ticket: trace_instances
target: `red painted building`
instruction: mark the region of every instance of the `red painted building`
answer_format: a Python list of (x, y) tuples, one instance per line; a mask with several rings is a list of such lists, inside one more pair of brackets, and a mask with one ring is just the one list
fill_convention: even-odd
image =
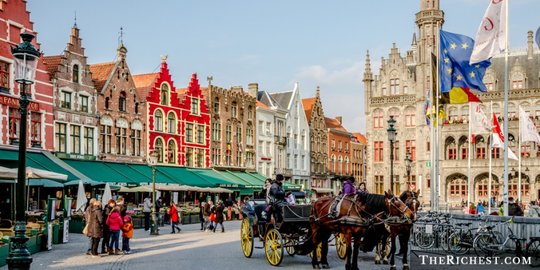
[(163, 59), (159, 73), (154, 73), (137, 75), (133, 76), (138, 95), (146, 100), (145, 112), (147, 121), (147, 154), (158, 152), (158, 162), (164, 164), (194, 167), (209, 167), (209, 123), (210, 119), (206, 104), (195, 74), (193, 75), (188, 89), (176, 89), (172, 80), (166, 59)]
[[(0, 0), (0, 145), (17, 145), (19, 138), (19, 132), (20, 114), (18, 110), (19, 104), (19, 86), (14, 80), (14, 63), (11, 48), (21, 43), (20, 33), (25, 32), (37, 33), (33, 30), (33, 24), (30, 20), (30, 14), (26, 8), (26, 1), (20, 0), (4, 1)], [(53, 89), (42, 56), (38, 63), (35, 82), (31, 87), (27, 87), (27, 93), (29, 93), (31, 101), (29, 106), (28, 121), (28, 147), (35, 148), (42, 148), (46, 150), (54, 150), (53, 111)], [(32, 42), (37, 49), (40, 47), (36, 36)]]

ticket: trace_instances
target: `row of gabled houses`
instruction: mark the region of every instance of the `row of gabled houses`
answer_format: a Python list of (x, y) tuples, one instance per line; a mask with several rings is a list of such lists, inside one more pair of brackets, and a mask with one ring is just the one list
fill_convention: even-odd
[[(78, 28), (76, 24), (72, 28), (66, 48), (61, 54), (40, 57), (35, 83), (32, 87), (28, 135), (28, 151), (47, 151), (77, 168), (83, 162), (100, 161), (128, 164), (145, 164), (149, 155), (157, 152), (159, 165), (195, 168), (211, 168), (228, 171), (256, 171), (270, 179), (280, 172), (291, 183), (303, 186), (304, 190), (317, 189), (321, 191), (339, 188), (332, 179), (336, 176), (354, 175), (360, 181), (365, 181), (365, 137), (358, 133), (351, 133), (342, 126), (342, 117), (328, 118), (324, 117), (319, 88), (313, 98), (301, 99), (298, 83), (290, 91), (271, 93), (259, 90), (257, 83), (250, 84), (246, 92), (240, 87), (225, 88), (210, 84), (202, 88), (197, 74), (193, 74), (188, 86), (175, 85), (166, 57), (161, 57), (161, 65), (158, 72), (145, 74), (132, 74), (127, 61), (128, 51), (123, 42), (119, 44), (115, 58), (112, 62), (89, 64)], [(0, 32), (0, 148), (16, 152), (19, 136), (18, 87), (13, 79), (13, 58), (9, 48), (20, 43), (20, 33), (29, 32), (36, 34), (24, 1), (20, 0), (2, 4), (0, 10), (0, 26), (8, 31)], [(32, 42), (39, 49), (37, 38)]]

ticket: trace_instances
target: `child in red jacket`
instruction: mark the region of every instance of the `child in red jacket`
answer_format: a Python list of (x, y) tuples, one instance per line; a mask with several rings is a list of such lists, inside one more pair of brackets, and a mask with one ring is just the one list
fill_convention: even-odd
[(133, 225), (130, 216), (125, 216), (124, 219), (124, 223), (122, 227), (122, 251), (125, 255), (130, 253), (129, 240), (132, 238), (133, 234)]
[[(120, 255), (119, 244), (120, 229), (121, 230), (123, 225), (123, 221), (120, 215), (120, 212), (119, 207), (114, 207), (110, 214), (109, 215), (105, 223), (109, 226), (111, 238), (109, 245), (109, 255)], [(115, 248), (114, 250), (113, 248), (113, 244)]]

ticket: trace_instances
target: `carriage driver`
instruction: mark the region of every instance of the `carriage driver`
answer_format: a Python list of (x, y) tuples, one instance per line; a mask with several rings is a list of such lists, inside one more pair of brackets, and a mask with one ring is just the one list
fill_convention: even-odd
[(284, 176), (281, 174), (277, 174), (275, 179), (272, 183), (268, 195), (271, 207), (271, 211), (274, 215), (275, 221), (278, 223), (282, 221), (281, 206), (288, 204), (285, 200), (285, 192), (282, 187), (282, 181), (284, 180)]
[(348, 176), (350, 177), (344, 177), (339, 180), (345, 180), (342, 185), (342, 189), (340, 193), (337, 197), (333, 202), (330, 208), (331, 209), (329, 215), (330, 218), (336, 218), (339, 213), (337, 207), (345, 196), (351, 195), (355, 195), (356, 193), (356, 189), (354, 185), (355, 178), (352, 176)]

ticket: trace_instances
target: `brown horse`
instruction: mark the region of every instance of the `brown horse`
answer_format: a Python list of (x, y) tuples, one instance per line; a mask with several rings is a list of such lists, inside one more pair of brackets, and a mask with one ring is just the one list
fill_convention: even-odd
[[(328, 246), (328, 239), (332, 233), (338, 232), (345, 236), (346, 242), (346, 269), (358, 269), (358, 253), (361, 241), (361, 237), (372, 227), (374, 223), (378, 222), (388, 215), (398, 215), (412, 218), (414, 215), (410, 209), (400, 200), (392, 194), (385, 192), (385, 195), (381, 195), (364, 193), (359, 193), (355, 196), (344, 197), (339, 210), (339, 214), (337, 219), (330, 218), (328, 215), (330, 206), (336, 198), (325, 197), (318, 200), (313, 203), (311, 219), (312, 239), (315, 247), (322, 243), (321, 256), (320, 264), (325, 268), (330, 268), (327, 260)], [(317, 269), (321, 268), (315, 251), (312, 258), (312, 266)], [(354, 246), (351, 245), (354, 238)]]
[(396, 240), (396, 235), (399, 239), (400, 243), (400, 253), (402, 256), (403, 269), (406, 270), (410, 269), (408, 263), (408, 245), (413, 225), (415, 215), (419, 208), (420, 204), (418, 198), (419, 192), (409, 191), (404, 191), (399, 197), (414, 214), (413, 218), (409, 218), (398, 220), (390, 220), (386, 223), (389, 233), (381, 239), (381, 243), (382, 249), (378, 255), (384, 254), (382, 258), (385, 263), (387, 263), (387, 259), (384, 255), (386, 255), (386, 242), (389, 238), (391, 243), (390, 254), (390, 269), (395, 270), (396, 268), (395, 262)]

